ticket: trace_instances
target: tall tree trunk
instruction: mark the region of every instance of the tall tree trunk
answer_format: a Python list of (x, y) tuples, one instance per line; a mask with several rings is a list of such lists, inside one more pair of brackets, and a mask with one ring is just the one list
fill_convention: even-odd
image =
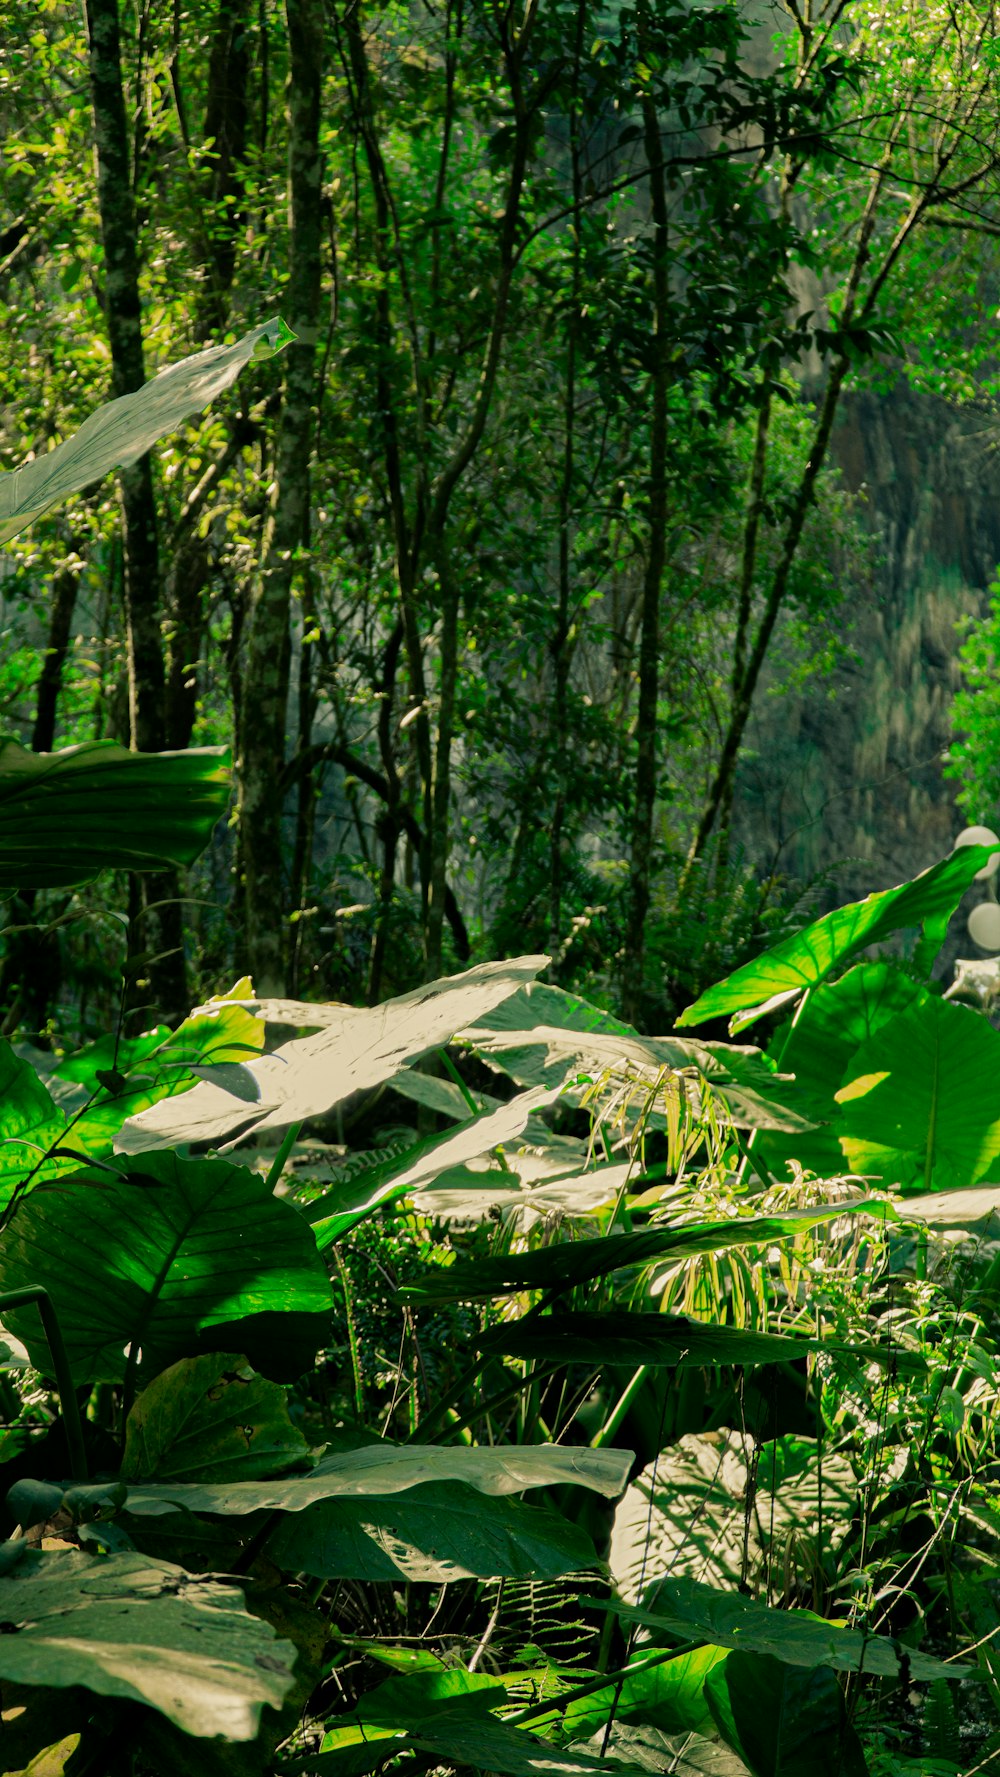
[(204, 282), (199, 293), (197, 336), (206, 340), (226, 324), (229, 293), (236, 268), (237, 230), (240, 223), (249, 110), (250, 37), (249, 0), (220, 0), (208, 60), (208, 85), (204, 124), (204, 140), (213, 144), (204, 184), (204, 195), (210, 206), (202, 254)]
[[(638, 676), (637, 751), (630, 851), (629, 900), (623, 962), (623, 1001), (627, 1017), (634, 1019), (640, 1011), (644, 985), (645, 925), (649, 907), (653, 824), (656, 793), (660, 613), (667, 538), (667, 456), (670, 353), (669, 330), (669, 234), (663, 147), (656, 104), (647, 87), (640, 101), (653, 223), (653, 318), (651, 382), (652, 405), (650, 439), (647, 552), (643, 584)], [(648, 27), (648, 0), (643, 0), (637, 11), (639, 58), (645, 58)]]
[(549, 946), (553, 953), (553, 969), (558, 970), (561, 943), (567, 779), (569, 674), (571, 661), (570, 623), (572, 550), (571, 527), (575, 477), (577, 351), (580, 322), (582, 261), (581, 241), (583, 186), (580, 134), (580, 76), (587, 16), (587, 0), (578, 0), (570, 100), (570, 148), (572, 199), (571, 289), (566, 328), (566, 370), (564, 412), (563, 463), (559, 499), (558, 590), (557, 619), (551, 642), (553, 685), (551, 736), (554, 763), (555, 791), (550, 840)]
[[(58, 932), (32, 924), (38, 891), (27, 889), (18, 894), (9, 908), (0, 971), (0, 1010), (3, 1033), (9, 1035), (20, 1025), (37, 1041), (46, 1028), (52, 1001), (57, 997), (61, 976), (61, 956)], [(57, 710), (63, 670), (71, 636), (81, 564), (63, 567), (53, 580), (48, 637), (36, 694), (36, 711), (31, 740), (32, 750), (37, 753), (54, 750)]]
[(69, 647), (78, 590), (81, 564), (78, 559), (74, 566), (63, 566), (53, 580), (47, 644), (37, 688), (36, 711), (31, 743), (33, 752), (48, 752), (54, 749), (57, 710), (64, 666)]
[(290, 60), (289, 91), (289, 179), (291, 218), (290, 265), (287, 295), (288, 320), (298, 339), (287, 349), (272, 506), (267, 523), (262, 568), (251, 598), (246, 666), (243, 678), (239, 773), (239, 820), (247, 957), (259, 994), (284, 993), (286, 958), (282, 854), (282, 778), (290, 668), (290, 604), (296, 567), (295, 556), (303, 540), (309, 504), (309, 458), (313, 440), (316, 347), (321, 287), (321, 165), (319, 131), (323, 46), (323, 0), (285, 0)]
[[(104, 307), (112, 365), (112, 391), (115, 398), (137, 390), (145, 380), (138, 265), (137, 230), (122, 79), (117, 0), (86, 0), (90, 82), (96, 148), (98, 196), (104, 257)], [(160, 625), (161, 585), (156, 506), (149, 454), (119, 473), (123, 529), (125, 604), (129, 686), (130, 741), (136, 751), (157, 752), (165, 746), (165, 675)], [(150, 953), (149, 990), (165, 1016), (182, 1016), (188, 1004), (177, 872), (170, 871), (143, 881), (142, 889), (144, 919), (141, 946)]]

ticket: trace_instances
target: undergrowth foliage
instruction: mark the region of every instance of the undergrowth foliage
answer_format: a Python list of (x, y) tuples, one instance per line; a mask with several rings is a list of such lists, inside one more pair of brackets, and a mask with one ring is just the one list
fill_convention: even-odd
[[(952, 1001), (930, 977), (949, 919), (991, 851), (969, 845), (911, 881), (793, 929), (701, 994), (671, 1034), (652, 1038), (541, 978), (545, 954), (481, 964), (369, 1009), (263, 997), (243, 978), (172, 1028), (116, 1029), (78, 1052), (0, 1041), (0, 1441), (6, 1540), (0, 1544), (0, 1673), (4, 1770), (67, 1777), (472, 1770), (579, 1777), (593, 1771), (900, 1777), (985, 1770), (1000, 1753), (1000, 1514), (996, 1506), (1000, 1262), (993, 1230), (1000, 1164), (999, 1037), (982, 1010)], [(0, 804), (13, 890), (82, 880), (108, 863), (155, 871), (204, 845), (226, 789), (218, 755), (141, 756), (98, 745), (34, 759), (9, 742), (0, 749)], [(768, 1046), (678, 1034), (723, 1017), (732, 1039), (761, 1022)], [(871, 952), (919, 929), (911, 955)]]
[[(951, 912), (988, 854), (969, 846), (909, 883), (817, 920), (706, 992), (681, 1022), (727, 1014), (741, 1027), (778, 1006), (769, 1049), (675, 1035), (652, 1039), (539, 978), (545, 956), (481, 965), (370, 1010), (258, 998), (247, 979), (194, 1011), (182, 1026), (48, 1056), (3, 1042), (0, 1270), (7, 1540), (0, 1548), (5, 1765), (10, 1770), (343, 1773), (448, 1766), (521, 1774), (619, 1769), (753, 1773), (958, 1771), (993, 1752), (999, 1692), (992, 1648), (1000, 1524), (988, 1482), (997, 1449), (996, 1264), (989, 1235), (1000, 1111), (984, 1084), (998, 1039), (984, 1016), (922, 982)], [(871, 942), (919, 925), (916, 967), (867, 955)], [(356, 1141), (335, 1140), (337, 1108), (367, 1101)]]

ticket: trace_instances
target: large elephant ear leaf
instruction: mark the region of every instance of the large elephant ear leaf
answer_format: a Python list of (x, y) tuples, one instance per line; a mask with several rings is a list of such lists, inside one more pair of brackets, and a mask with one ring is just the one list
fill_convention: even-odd
[(38, 518), (79, 490), (103, 478), (110, 470), (135, 463), (161, 438), (176, 429), (187, 417), (206, 408), (232, 384), (249, 361), (272, 355), (295, 337), (280, 318), (255, 328), (232, 345), (209, 348), (166, 368), (139, 389), (99, 407), (69, 439), (0, 478), (0, 544), (8, 541)]
[(777, 1173), (791, 1160), (821, 1176), (833, 1176), (844, 1169), (844, 1155), (836, 1135), (841, 1112), (835, 1095), (851, 1069), (856, 1052), (900, 1013), (934, 998), (929, 991), (892, 961), (861, 961), (836, 982), (826, 982), (811, 993), (790, 1031), (787, 1022), (777, 1029), (769, 1052), (784, 1072), (795, 1074), (795, 1094), (792, 1102), (823, 1126), (802, 1135), (789, 1136), (779, 1131), (761, 1131), (755, 1151), (770, 1171)]
[[(0, 1642), (0, 1677), (18, 1684), (56, 1688), (78, 1686), (101, 1695), (142, 1703), (164, 1714), (187, 1734), (243, 1742), (255, 1737), (265, 1703), (278, 1709), (292, 1687), (296, 1650), (290, 1642), (277, 1639), (271, 1626), (246, 1610), (242, 1594), (234, 1586), (190, 1575), (181, 1568), (131, 1552), (107, 1554), (97, 1560), (81, 1551), (28, 1551), (4, 1580), (4, 1633)], [(197, 1753), (188, 1769), (201, 1768)]]
[[(276, 1380), (293, 1380), (308, 1367), (328, 1333), (332, 1291), (310, 1229), (289, 1204), (274, 1196), (261, 1176), (217, 1160), (184, 1160), (169, 1152), (144, 1158), (141, 1167), (101, 1168), (37, 1187), (22, 1201), (6, 1231), (0, 1253), (0, 1292), (39, 1284), (48, 1291), (60, 1323), (75, 1381), (123, 1380), (130, 1356), (141, 1351), (143, 1373), (153, 1374), (182, 1357), (208, 1350), (242, 1351), (256, 1369)], [(35, 1366), (46, 1371), (50, 1360), (36, 1309), (8, 1314), (9, 1329), (25, 1342)]]
[(135, 754), (112, 742), (89, 742), (49, 754), (32, 754), (14, 739), (0, 737), (0, 891), (70, 887), (88, 881), (107, 868), (140, 872), (190, 864), (204, 848), (229, 802), (229, 750), (217, 747), (156, 754)]
[(437, 980), (376, 1007), (362, 1009), (287, 1001), (258, 1000), (248, 1003), (266, 1020), (313, 1030), (311, 1034), (286, 1042), (270, 1053), (249, 1061), (240, 1071), (244, 1089), (239, 1096), (216, 1080), (205, 1080), (178, 1100), (162, 1102), (126, 1121), (115, 1141), (119, 1151), (134, 1154), (187, 1142), (220, 1144), (252, 1129), (262, 1132), (323, 1115), (350, 1095), (392, 1079), (405, 1065), (450, 1041), (456, 1032), (507, 998), (548, 965), (548, 956), (534, 955), (479, 965), (457, 976)]
[(1000, 1035), (975, 1011), (931, 996), (925, 1004), (909, 1007), (881, 1029), (854, 1055), (844, 1083), (836, 1096), (842, 1112), (836, 1131), (852, 1171), (923, 1190), (971, 1187), (986, 1178), (1000, 1157)]
[(943, 941), (950, 916), (978, 872), (999, 847), (971, 846), (961, 848), (908, 883), (849, 904), (826, 915), (708, 989), (678, 1018), (678, 1026), (689, 1026), (754, 1008), (770, 1009), (770, 1003), (818, 986), (834, 969), (862, 949), (907, 928), (921, 926), (924, 934), (915, 959), (921, 970), (928, 971)]

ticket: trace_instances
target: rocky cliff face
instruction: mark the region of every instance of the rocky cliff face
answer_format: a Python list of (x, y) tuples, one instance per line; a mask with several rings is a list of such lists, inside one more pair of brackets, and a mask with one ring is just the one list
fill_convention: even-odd
[(1000, 430), (993, 415), (919, 395), (901, 383), (888, 396), (862, 392), (844, 401), (833, 454), (847, 487), (863, 500), (865, 518), (879, 541), (871, 588), (849, 595), (843, 613), (852, 655), (828, 682), (779, 696), (775, 675), (759, 697), (750, 743), (754, 754), (741, 772), (737, 831), (749, 857), (807, 877), (835, 866), (837, 887), (830, 904), (906, 879), (945, 854), (966, 817), (955, 807), (955, 786), (942, 773), (941, 757), (951, 736), (950, 703), (959, 681), (957, 619), (985, 609), (985, 594), (1000, 562)]

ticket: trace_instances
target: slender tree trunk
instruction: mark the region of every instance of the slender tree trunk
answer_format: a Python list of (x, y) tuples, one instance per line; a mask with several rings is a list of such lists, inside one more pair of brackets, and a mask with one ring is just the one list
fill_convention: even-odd
[(777, 619), (782, 608), (808, 510), (815, 495), (816, 482), (826, 457), (840, 394), (850, 364), (846, 358), (839, 358), (832, 367), (810, 455), (796, 492), (781, 551), (758, 630), (732, 709), (716, 772), (689, 856), (693, 860), (701, 855), (722, 812), (730, 807), (736, 767), (755, 692)]
[(319, 134), (323, 47), (322, 0), (285, 0), (290, 57), (289, 96), (289, 178), (291, 225), (288, 320), (298, 339), (287, 351), (272, 505), (267, 524), (261, 573), (252, 593), (246, 663), (243, 679), (239, 774), (239, 822), (247, 957), (259, 994), (284, 993), (286, 958), (282, 850), (282, 808), (281, 775), (284, 759), (290, 660), (290, 608), (297, 552), (303, 542), (309, 505), (309, 459), (313, 441), (316, 382), (315, 362), (321, 286), (321, 164)]
[[(112, 392), (116, 397), (135, 391), (145, 380), (138, 270), (137, 233), (122, 82), (117, 0), (86, 0), (89, 41), (90, 80), (97, 156), (98, 190), (104, 258), (104, 306), (112, 363)], [(133, 744), (140, 751), (161, 751), (164, 741), (164, 668), (159, 626), (160, 580), (156, 510), (149, 454), (119, 475), (124, 525), (125, 589), (129, 671), (130, 713)]]
[(555, 792), (550, 838), (549, 943), (557, 970), (561, 941), (566, 805), (567, 797), (568, 697), (571, 656), (570, 623), (572, 550), (572, 516), (575, 476), (577, 351), (580, 321), (582, 260), (581, 243), (583, 188), (579, 113), (580, 75), (587, 15), (587, 0), (578, 0), (570, 99), (570, 154), (573, 211), (572, 215), (571, 284), (566, 333), (566, 373), (564, 407), (563, 463), (559, 497), (558, 590), (557, 618), (552, 640), (553, 686), (551, 735), (554, 764)]
[[(650, 898), (653, 823), (657, 777), (657, 714), (659, 695), (660, 608), (666, 556), (667, 522), (667, 457), (670, 356), (669, 321), (669, 232), (663, 147), (656, 105), (649, 91), (644, 89), (641, 109), (653, 224), (653, 310), (648, 518), (648, 541), (643, 583), (638, 672), (637, 747), (630, 853), (629, 897), (623, 963), (623, 1001), (627, 1017), (635, 1019), (641, 1007), (644, 981), (645, 927)], [(642, 0), (638, 10), (638, 48), (643, 57), (648, 28), (648, 0)]]
[(380, 700), (378, 728), (380, 749), (387, 792), (385, 808), (378, 825), (383, 852), (379, 891), (379, 902), (370, 955), (367, 997), (369, 1005), (377, 1005), (380, 995), (389, 935), (389, 927), (395, 884), (396, 859), (401, 828), (400, 809), (401, 789), (392, 738), (395, 682), (399, 656), (404, 638), (404, 625), (400, 618), (393, 628), (385, 648), (381, 681), (378, 690)]
[(197, 336), (206, 340), (225, 325), (229, 293), (235, 272), (237, 235), (243, 195), (243, 162), (246, 150), (249, 108), (248, 95), (250, 63), (249, 0), (220, 0), (209, 52), (204, 138), (213, 145), (204, 183), (204, 195), (211, 207), (202, 251), (204, 282), (199, 293)]
[[(117, 0), (86, 0), (90, 81), (96, 147), (98, 196), (104, 257), (104, 305), (112, 365), (112, 392), (115, 397), (135, 391), (145, 380), (138, 268), (137, 230), (122, 79)], [(156, 510), (151, 461), (148, 454), (118, 474), (123, 523), (124, 579), (129, 689), (130, 741), (135, 751), (156, 752), (165, 748), (165, 672), (160, 624), (161, 582)], [(166, 1017), (183, 1016), (188, 1003), (178, 876), (172, 871), (142, 880), (141, 895), (144, 918), (140, 946), (150, 953), (148, 992)]]
[[(314, 772), (307, 770), (298, 775), (294, 842), (290, 878), (290, 906), (298, 915), (291, 927), (288, 963), (288, 990), (291, 997), (302, 997), (303, 947), (307, 922), (304, 916), (309, 894), (315, 830), (317, 787)], [(314, 642), (307, 638), (317, 629), (316, 588), (313, 574), (307, 571), (298, 672), (298, 729), (295, 757), (306, 755), (311, 747), (317, 700), (313, 668)]]
[(451, 760), (455, 726), (460, 608), (460, 592), (451, 571), (446, 545), (443, 538), (436, 553), (442, 618), (441, 627), (438, 697), (438, 720), (435, 751), (432, 805), (431, 871), (425, 927), (425, 971), (427, 979), (434, 979), (442, 973), (442, 945), (449, 843), (451, 784)]
[(70, 643), (79, 582), (79, 566), (63, 567), (53, 580), (47, 644), (37, 688), (36, 711), (31, 743), (33, 752), (48, 752), (53, 750), (55, 740), (57, 709), (63, 670)]

